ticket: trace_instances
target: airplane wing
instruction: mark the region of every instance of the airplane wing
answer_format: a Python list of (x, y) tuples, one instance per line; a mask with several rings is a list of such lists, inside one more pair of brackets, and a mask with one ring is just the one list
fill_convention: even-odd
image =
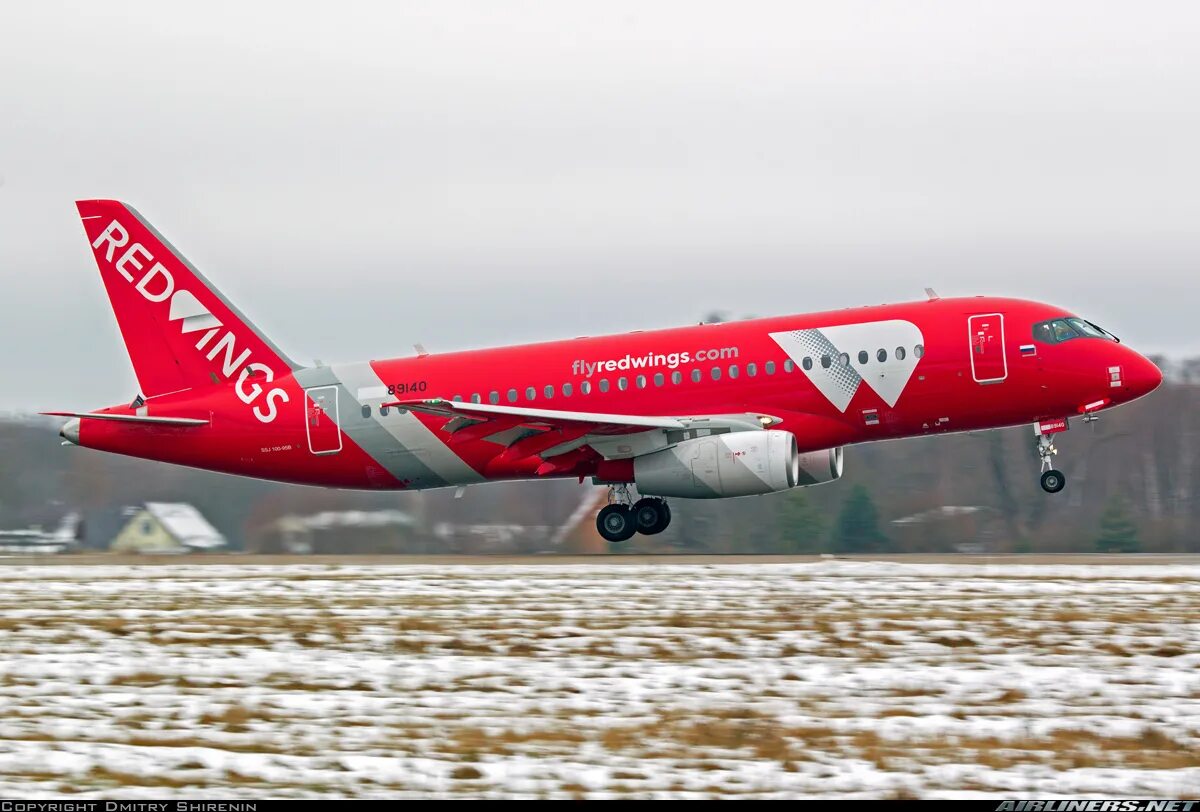
[(502, 418), (517, 419), (522, 423), (555, 426), (590, 426), (608, 433), (622, 433), (644, 429), (660, 429), (683, 430), (694, 428), (721, 428), (729, 430), (758, 430), (780, 422), (780, 418), (758, 414), (667, 416), (649, 416), (545, 409), (433, 399), (427, 400), (394, 401), (383, 405), (427, 414), (456, 418), (467, 418), (473, 422), (485, 422)]
[(84, 419), (90, 419), (173, 426), (191, 426), (208, 425), (210, 421), (202, 419), (164, 416), (134, 415), (103, 413), (85, 413), (55, 411), (40, 413), (45, 416), (66, 417)]
[(639, 453), (634, 446), (617, 442), (621, 436), (644, 432), (668, 432), (652, 447), (661, 448), (679, 440), (669, 440), (670, 432), (722, 433), (736, 431), (761, 430), (780, 422), (780, 418), (769, 415), (748, 413), (716, 415), (652, 416), (544, 409), (433, 399), (429, 400), (397, 400), (383, 405), (448, 419), (441, 429), (450, 433), (450, 445), (473, 440), (485, 440), (503, 446), (495, 459), (500, 463), (536, 456), (543, 461), (536, 471), (540, 475), (573, 471), (577, 455), (587, 452), (606, 458), (630, 457)]

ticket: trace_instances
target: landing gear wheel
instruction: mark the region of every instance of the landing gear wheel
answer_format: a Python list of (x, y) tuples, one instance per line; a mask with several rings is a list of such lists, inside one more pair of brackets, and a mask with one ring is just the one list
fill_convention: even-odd
[(647, 497), (639, 500), (632, 508), (637, 531), (645, 535), (652, 535), (660, 533), (667, 528), (671, 519), (671, 513), (667, 501), (657, 498)]
[(598, 531), (605, 540), (615, 543), (628, 540), (635, 534), (637, 527), (633, 511), (625, 504), (610, 504), (602, 509), (598, 514), (596, 522)]
[(1060, 491), (1064, 488), (1066, 480), (1065, 475), (1060, 471), (1051, 469), (1042, 473), (1040, 480), (1042, 489), (1049, 493), (1056, 493)]

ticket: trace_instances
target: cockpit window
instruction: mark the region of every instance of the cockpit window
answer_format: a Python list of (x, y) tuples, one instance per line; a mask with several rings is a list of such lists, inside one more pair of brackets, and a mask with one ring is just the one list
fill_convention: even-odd
[(1061, 342), (1069, 340), (1080, 336), (1066, 320), (1054, 320), (1051, 324), (1055, 337), (1056, 341)]
[(1051, 344), (1060, 343), (1080, 336), (1065, 319), (1056, 319), (1035, 324), (1033, 330), (1034, 339)]
[(1102, 338), (1106, 339), (1115, 340), (1115, 337), (1088, 321), (1078, 318), (1070, 318), (1066, 320), (1081, 334), (1088, 337)]
[(1096, 338), (1117, 341), (1115, 337), (1088, 321), (1075, 317), (1068, 317), (1046, 321), (1035, 324), (1033, 328), (1033, 336), (1036, 340), (1051, 344), (1058, 343), (1081, 337)]

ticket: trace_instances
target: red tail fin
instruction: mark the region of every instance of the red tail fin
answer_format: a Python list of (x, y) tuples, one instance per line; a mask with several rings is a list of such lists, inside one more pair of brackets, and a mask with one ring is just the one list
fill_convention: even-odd
[(84, 200), (76, 203), (144, 397), (235, 380), (264, 375), (267, 382), (292, 370), (295, 366), (186, 260), (131, 207), (112, 200)]

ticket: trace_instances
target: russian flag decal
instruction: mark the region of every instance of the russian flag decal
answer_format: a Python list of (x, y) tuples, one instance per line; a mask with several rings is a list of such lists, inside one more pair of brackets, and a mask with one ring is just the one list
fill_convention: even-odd
[(1023, 357), (1031, 357), (1036, 355), (1036, 346), (1033, 344), (1020, 345), (1020, 352)]

